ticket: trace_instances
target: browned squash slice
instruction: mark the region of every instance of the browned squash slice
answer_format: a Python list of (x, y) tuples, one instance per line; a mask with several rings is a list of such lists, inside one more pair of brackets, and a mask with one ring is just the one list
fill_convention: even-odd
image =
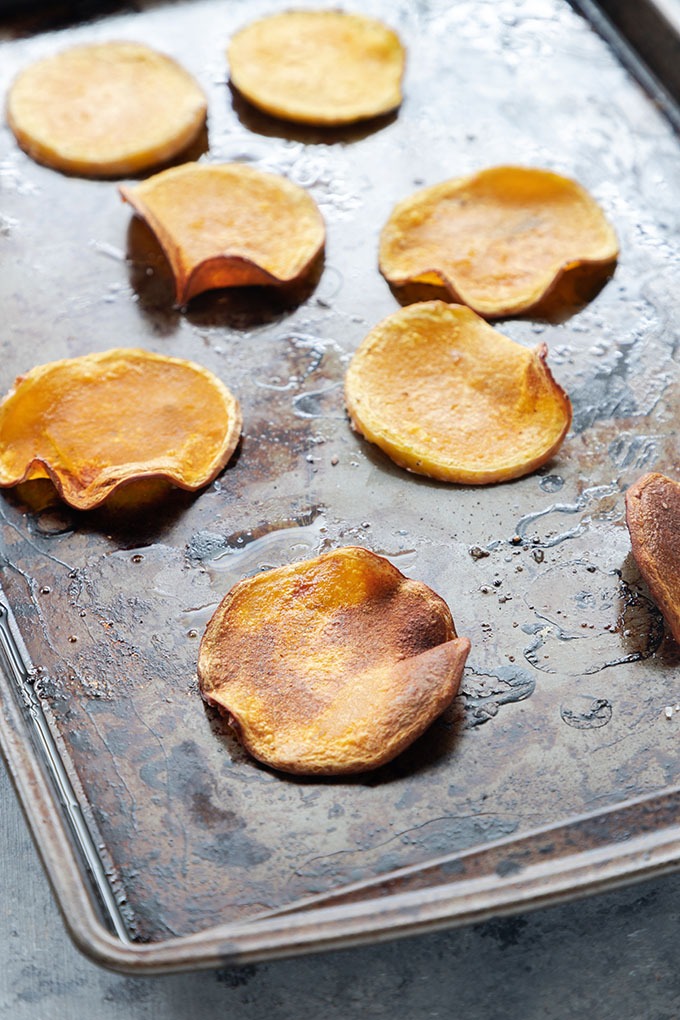
[(163, 478), (186, 490), (196, 490), (215, 478), (229, 460), (239, 441), (242, 419), (237, 400), (216, 376), (195, 363), (135, 349), (115, 349), (38, 366), (16, 380), (14, 387), (0, 405), (0, 487), (14, 486), (26, 480), (49, 477), (66, 503), (83, 510), (99, 506), (114, 490), (133, 480)]
[(240, 582), (225, 596), (208, 625), (200, 647), (198, 671), (202, 696), (225, 713), (240, 739), (253, 756), (275, 768), (294, 773), (338, 774), (366, 771), (389, 761), (416, 739), (449, 704), (457, 692), (470, 645), (467, 639), (457, 637), (447, 604), (424, 583), (407, 579), (383, 557), (357, 547), (344, 547), (305, 562), (267, 571)]
[(205, 125), (207, 106), (205, 95), (190, 74), (170, 58), (140, 43), (117, 41), (74, 46), (30, 65), (16, 77), (7, 99), (7, 119), (21, 147), (35, 160), (71, 174), (100, 177), (123, 177), (163, 163), (185, 150), (197, 137)]
[(403, 47), (396, 33), (381, 22), (361, 15), (335, 10), (292, 10), (270, 16), (254, 22), (234, 35), (228, 48), (231, 82), (248, 101), (269, 114), (291, 121), (321, 125), (342, 125), (374, 117), (395, 110), (401, 103), (401, 86), (405, 57)]
[(618, 254), (617, 237), (595, 200), (577, 182), (546, 170), (509, 166), (500, 166), (428, 187), (397, 204), (380, 235), (380, 270), (391, 284), (427, 283), (445, 287), (453, 297), (488, 318), (523, 313), (537, 306), (557, 284), (563, 274), (589, 267), (600, 277), (604, 266), (614, 265)]
[(630, 535), (633, 555), (638, 567), (667, 623), (675, 640), (680, 643), (680, 484), (659, 473), (648, 473), (643, 476), (626, 491), (626, 519)]
[(181, 305), (200, 292), (219, 287), (291, 283), (303, 277), (323, 247), (325, 238), (324, 221), (313, 199), (301, 188), (279, 175), (262, 172), (241, 164), (209, 164), (189, 163), (160, 173), (137, 185), (120, 189), (123, 196), (152, 229), (168, 259), (175, 279), (177, 300)]
[(483, 485), (522, 476), (548, 461), (559, 448), (571, 423), (571, 403), (547, 368), (545, 344), (531, 350), (507, 338), (466, 307), (435, 301), (407, 306), (376, 325), (357, 350), (347, 371), (345, 387), (346, 402), (353, 427), (381, 448), (397, 464), (413, 472), (449, 482)]

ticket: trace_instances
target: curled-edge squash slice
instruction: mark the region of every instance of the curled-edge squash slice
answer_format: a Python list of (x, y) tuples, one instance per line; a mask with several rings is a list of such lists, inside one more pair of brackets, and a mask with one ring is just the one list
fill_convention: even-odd
[(279, 175), (263, 172), (241, 164), (213, 164), (189, 163), (162, 172), (134, 186), (120, 187), (121, 195), (150, 226), (168, 259), (175, 280), (177, 302), (182, 304), (202, 291), (222, 287), (291, 283), (303, 277), (323, 247), (325, 239), (324, 221), (312, 197), (301, 188)]
[(643, 476), (626, 491), (626, 520), (630, 535), (633, 555), (638, 567), (667, 623), (675, 640), (680, 643), (680, 484), (660, 473), (648, 473)]
[(401, 104), (401, 86), (405, 57), (403, 47), (396, 33), (380, 21), (357, 14), (334, 10), (291, 10), (260, 19), (242, 29), (232, 37), (228, 50), (231, 82), (248, 101), (269, 114), (291, 121), (320, 125), (341, 125), (379, 116), (395, 109)]
[(577, 269), (582, 273), (589, 268), (599, 277), (604, 267), (613, 266), (618, 254), (617, 238), (596, 201), (575, 181), (546, 170), (511, 166), (500, 166), (428, 187), (403, 200), (394, 209), (381, 233), (379, 260), (381, 272), (390, 283), (398, 287), (415, 282), (444, 286), (454, 298), (488, 318), (527, 312), (542, 302), (565, 274)]
[(204, 93), (190, 74), (169, 57), (137, 42), (115, 41), (74, 46), (30, 65), (19, 74), (10, 89), (7, 102), (8, 122), (22, 148), (37, 161), (64, 172), (95, 177), (122, 177), (162, 164), (185, 150), (197, 137), (206, 123), (207, 102)]
[(151, 478), (163, 478), (186, 490), (197, 490), (216, 477), (229, 460), (239, 441), (242, 419), (238, 402), (220, 380), (203, 367), (185, 360), (134, 349), (115, 349), (38, 366), (16, 380), (14, 387), (0, 405), (0, 486), (9, 487), (32, 479), (50, 477), (62, 498), (70, 505), (83, 510), (95, 508), (124, 483)]
[(466, 638), (458, 638), (447, 604), (423, 583), (407, 579), (384, 558), (359, 547), (344, 547), (310, 560), (265, 572), (241, 581), (225, 596), (209, 623), (201, 643), (198, 666), (200, 689), (205, 699), (223, 710), (242, 742), (254, 757), (277, 769), (293, 773), (336, 774), (366, 771), (388, 762), (425, 731), (456, 695), (470, 645)]
[(560, 446), (571, 422), (571, 401), (554, 379), (546, 363), (546, 345), (531, 350), (505, 337), (467, 307), (435, 301), (406, 306), (378, 324), (358, 347), (347, 371), (345, 386), (346, 403), (353, 427), (380, 448), (399, 465), (411, 471), (445, 481), (466, 484), (485, 484), (503, 481), (529, 473), (548, 461)]

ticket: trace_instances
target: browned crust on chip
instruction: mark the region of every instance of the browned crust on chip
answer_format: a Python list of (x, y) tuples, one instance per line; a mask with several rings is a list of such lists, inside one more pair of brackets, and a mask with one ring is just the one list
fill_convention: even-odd
[(457, 693), (470, 641), (458, 637), (446, 602), (423, 583), (405, 578), (389, 561), (360, 547), (344, 547), (300, 564), (293, 564), (242, 580), (227, 593), (206, 628), (199, 652), (198, 673), (201, 695), (225, 714), (244, 745), (254, 757), (276, 769), (299, 774), (348, 774), (373, 769), (391, 760), (426, 730)]
[[(195, 363), (134, 348), (119, 348), (38, 366), (18, 378), (0, 405), (0, 487), (10, 487), (35, 478), (49, 478), (65, 502), (78, 509), (89, 510), (101, 505), (113, 492), (132, 481), (162, 479), (188, 491), (196, 491), (212, 481), (228, 463), (238, 444), (243, 422), (239, 403), (226, 386), (208, 370)], [(185, 389), (165, 408), (162, 404), (165, 395), (159, 391), (159, 378), (149, 379), (148, 371), (169, 371), (185, 380)], [(194, 431), (172, 432), (182, 408), (181, 399), (188, 399), (189, 380), (199, 387), (187, 419)], [(139, 457), (119, 463), (113, 451), (125, 449), (130, 442), (139, 444)], [(167, 430), (172, 448), (155, 449)], [(134, 383), (126, 389), (125, 376)], [(88, 392), (95, 393), (88, 405)]]
[(646, 473), (626, 491), (626, 520), (630, 536), (633, 555), (640, 571), (663, 615), (675, 640), (680, 643), (680, 484), (660, 473)]

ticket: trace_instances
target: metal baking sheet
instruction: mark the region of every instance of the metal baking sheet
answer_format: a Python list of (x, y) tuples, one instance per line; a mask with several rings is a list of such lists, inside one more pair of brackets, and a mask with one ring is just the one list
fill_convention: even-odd
[[(677, 453), (678, 221), (680, 213), (678, 142), (663, 106), (632, 77), (615, 43), (563, 0), (465, 0), (361, 5), (397, 28), (409, 50), (404, 103), (397, 115), (341, 132), (291, 127), (251, 110), (229, 88), (224, 49), (235, 28), (280, 6), (270, 0), (144, 2), (73, 21), (61, 11), (2, 23), (0, 78), (3, 92), (19, 68), (72, 42), (117, 38), (143, 40), (177, 57), (207, 89), (210, 107), (208, 133), (191, 157), (242, 162), (284, 174), (311, 191), (327, 220), (325, 263), (303, 289), (282, 295), (258, 289), (206, 294), (176, 309), (167, 265), (152, 236), (120, 200), (115, 183), (73, 178), (37, 165), (18, 149), (7, 127), (0, 134), (2, 391), (33, 364), (125, 344), (189, 358), (218, 374), (241, 399), (246, 426), (238, 455), (216, 482), (201, 493), (136, 494), (90, 514), (70, 511), (43, 482), (1, 495), (2, 749), (76, 944), (106, 966), (147, 972), (236, 962), (397, 935), (538, 904), (678, 866), (677, 794), (680, 655), (631, 560), (623, 506), (624, 488), (647, 469), (675, 472)], [(553, 371), (574, 402), (574, 427), (558, 456), (538, 474), (486, 489), (448, 486), (405, 474), (350, 431), (343, 408), (342, 376), (352, 352), (372, 325), (399, 306), (376, 268), (377, 234), (395, 202), (421, 185), (507, 162), (546, 166), (576, 178), (601, 202), (619, 232), (622, 254), (614, 276), (591, 301), (542, 321), (518, 318), (498, 326), (524, 345), (546, 341)], [(223, 593), (242, 576), (349, 543), (365, 545), (444, 595), (472, 649), (460, 696), (423, 738), (388, 767), (349, 781), (292, 778), (269, 771), (250, 759), (198, 694), (195, 669), (201, 631)]]

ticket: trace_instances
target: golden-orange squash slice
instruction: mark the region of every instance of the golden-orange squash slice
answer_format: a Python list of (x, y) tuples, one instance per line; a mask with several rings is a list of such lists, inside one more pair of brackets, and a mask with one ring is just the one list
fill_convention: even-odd
[(171, 58), (144, 45), (132, 42), (115, 41), (74, 46), (32, 64), (19, 73), (10, 89), (7, 102), (7, 119), (20, 145), (35, 160), (62, 171), (85, 176), (116, 177), (130, 175), (165, 162), (185, 150), (205, 126), (207, 107), (206, 97), (192, 76)]
[(596, 201), (575, 181), (546, 170), (513, 166), (500, 166), (428, 187), (403, 200), (394, 209), (381, 233), (379, 260), (381, 271), (390, 284), (426, 283), (445, 287), (453, 297), (487, 318), (525, 313), (541, 303), (567, 272), (589, 268), (599, 277), (603, 267), (614, 266), (618, 253), (617, 237)]
[(294, 773), (338, 774), (365, 771), (388, 762), (425, 731), (456, 695), (470, 645), (466, 638), (457, 638), (448, 605), (424, 583), (408, 579), (384, 558), (359, 547), (344, 547), (310, 560), (261, 573), (236, 584), (220, 603), (202, 638), (197, 668), (203, 697), (225, 713), (242, 742), (254, 757), (277, 769)]
[(632, 552), (637, 565), (668, 625), (675, 640), (680, 643), (680, 484), (660, 473), (648, 473), (643, 476), (626, 491), (626, 518), (631, 540)]
[(245, 27), (232, 37), (228, 50), (231, 82), (248, 101), (269, 114), (291, 121), (320, 125), (341, 125), (375, 117), (396, 109), (401, 103), (401, 84), (405, 59), (404, 50), (397, 34), (380, 21), (357, 14), (334, 10), (291, 10), (263, 18)]
[(292, 283), (304, 276), (324, 246), (325, 224), (316, 204), (306, 191), (279, 175), (263, 172), (242, 164), (213, 164), (189, 163), (162, 172), (134, 186), (120, 187), (122, 196), (150, 226), (167, 257), (175, 279), (177, 300), (181, 305), (202, 291), (222, 287)]
[(13, 388), (0, 405), (0, 486), (6, 487), (37, 478), (49, 477), (64, 500), (77, 509), (91, 509), (101, 504), (114, 490), (133, 480), (163, 478), (186, 490), (196, 490), (215, 478), (231, 457), (239, 441), (242, 421), (239, 404), (224, 384), (209, 371), (192, 362), (135, 349), (121, 348), (40, 365), (17, 379)]
[(445, 481), (467, 484), (485, 484), (511, 479), (530, 472), (549, 460), (560, 446), (571, 422), (571, 401), (553, 378), (546, 362), (546, 345), (531, 350), (505, 337), (467, 307), (435, 301), (406, 306), (376, 325), (358, 348), (346, 373), (345, 395), (352, 426), (380, 448), (399, 465), (411, 471)]

